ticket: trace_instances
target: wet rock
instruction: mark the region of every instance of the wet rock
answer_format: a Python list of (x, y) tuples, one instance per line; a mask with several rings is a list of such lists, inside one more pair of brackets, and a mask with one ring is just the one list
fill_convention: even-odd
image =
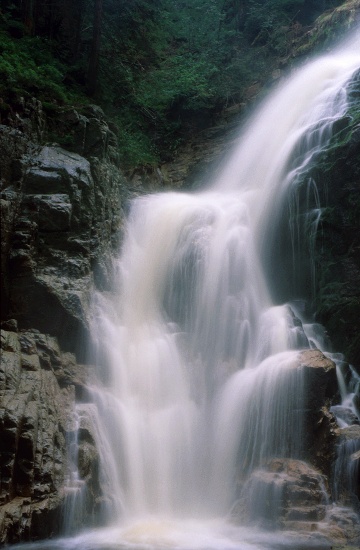
[[(60, 528), (59, 518), (65, 505), (66, 495), (65, 490), (71, 467), (66, 441), (67, 435), (74, 427), (75, 389), (71, 382), (71, 374), (67, 372), (70, 362), (75, 373), (76, 369), (76, 358), (62, 353), (55, 338), (35, 331), (16, 332), (1, 330), (0, 399), (0, 458), (1, 480), (0, 505), (0, 544), (11, 543), (32, 538), (44, 538), (58, 533)], [(97, 449), (93, 442), (87, 441), (83, 451), (84, 458), (82, 472), (85, 484), (89, 479), (89, 515), (101, 493), (97, 477)], [(87, 427), (88, 433), (92, 430), (89, 418)]]
[(318, 350), (304, 350), (299, 357), (299, 366), (303, 372), (305, 402), (303, 411), (304, 417), (305, 448), (306, 450), (304, 458), (310, 462), (328, 477), (330, 477), (333, 462), (335, 458), (338, 427), (335, 417), (330, 411), (330, 407), (339, 399), (335, 363)]
[(39, 196), (38, 197), (39, 212), (38, 225), (40, 231), (66, 231), (70, 230), (71, 223), (72, 205), (68, 195), (64, 194), (54, 194), (49, 197)]
[(88, 160), (58, 147), (45, 146), (34, 155), (24, 155), (21, 160), (24, 194), (19, 204), (22, 215), (14, 221), (11, 244), (6, 251), (9, 257), (4, 259), (9, 267), (12, 282), (9, 286), (9, 315), (15, 316), (22, 328), (35, 327), (42, 331), (57, 335), (64, 348), (80, 354), (82, 345), (78, 345), (88, 327), (88, 306), (94, 285), (100, 283), (98, 274), (94, 281), (92, 274), (92, 264), (102, 266), (102, 273), (108, 278), (108, 264), (112, 248), (119, 241), (112, 237), (118, 234), (121, 226), (120, 176), (114, 167), (104, 169), (97, 165), (94, 169), (95, 181)]
[(353, 425), (340, 429), (338, 432), (336, 460), (334, 464), (334, 489), (336, 500), (343, 504), (351, 506), (360, 513), (360, 425)]
[(53, 130), (64, 148), (67, 148), (87, 158), (96, 157), (103, 160), (108, 157), (116, 164), (118, 163), (117, 144), (117, 139), (112, 128), (110, 123), (106, 120), (103, 110), (99, 107), (95, 105), (88, 105), (79, 112), (74, 109), (67, 108), (61, 112), (59, 117), (56, 121), (56, 125)]
[(35, 167), (29, 169), (26, 175), (25, 183), (26, 187), (26, 192), (30, 194), (46, 193), (50, 194), (52, 193), (56, 193), (62, 190), (62, 178), (60, 174), (56, 172), (45, 171), (40, 168)]
[(334, 413), (338, 421), (342, 422), (347, 425), (359, 425), (360, 423), (359, 419), (350, 408), (344, 406), (338, 405), (336, 405), (331, 407), (331, 412)]
[[(114, 150), (117, 146), (116, 137), (110, 129), (100, 108), (87, 106), (82, 115), (72, 109), (64, 112), (64, 121), (46, 120), (37, 101), (17, 105), (16, 128), (0, 127), (1, 204), (2, 210), (1, 274), (2, 318), (16, 318), (21, 329), (34, 328), (58, 337), (63, 349), (77, 353), (81, 360), (85, 358), (83, 343), (88, 330), (88, 309), (94, 287), (109, 288), (112, 251), (120, 245), (122, 226), (122, 201), (128, 194), (123, 176), (113, 162)], [(46, 123), (58, 125), (59, 135), (64, 132), (77, 137), (78, 146), (72, 152), (57, 145), (40, 146), (39, 141), (44, 135)]]
[(339, 548), (339, 550), (352, 550), (359, 547), (360, 543), (360, 519), (358, 514), (349, 508), (342, 508), (338, 506), (334, 506), (329, 509), (326, 519), (326, 523), (322, 527), (323, 531), (333, 543), (333, 548)]
[(25, 182), (25, 189), (28, 194), (39, 193), (46, 193), (50, 194), (59, 192), (70, 183), (74, 183), (80, 188), (92, 187), (92, 179), (89, 162), (78, 154), (70, 152), (56, 146), (46, 146), (41, 148), (38, 154), (23, 157), (23, 162), (26, 167)]
[(295, 528), (298, 521), (302, 526), (323, 520), (326, 512), (327, 494), (325, 488), (325, 477), (305, 462), (291, 459), (272, 459), (264, 468), (254, 471), (244, 486), (241, 496), (243, 507), (243, 520), (257, 523), (266, 528)]

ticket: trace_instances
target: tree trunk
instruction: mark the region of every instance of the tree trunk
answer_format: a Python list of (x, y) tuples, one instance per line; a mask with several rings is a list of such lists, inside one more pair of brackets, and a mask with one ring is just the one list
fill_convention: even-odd
[(94, 96), (96, 91), (98, 75), (99, 61), (100, 48), (101, 38), (101, 30), (103, 7), (103, 0), (95, 0), (94, 9), (93, 35), (90, 54), (88, 73), (87, 84), (87, 90), (90, 96)]
[(26, 32), (30, 35), (34, 35), (35, 31), (34, 10), (36, 2), (36, 0), (25, 0), (23, 3), (23, 21)]

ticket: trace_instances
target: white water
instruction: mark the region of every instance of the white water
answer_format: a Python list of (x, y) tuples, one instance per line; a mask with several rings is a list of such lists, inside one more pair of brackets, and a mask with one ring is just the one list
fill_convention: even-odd
[[(195, 193), (165, 193), (142, 197), (133, 201), (113, 294), (95, 296), (93, 329), (101, 354), (103, 385), (92, 388), (93, 400), (92, 413), (95, 418), (101, 450), (102, 482), (108, 496), (107, 509), (109, 527), (99, 532), (89, 532), (62, 543), (54, 544), (54, 548), (90, 549), (141, 548), (224, 549), (248, 550), (280, 547), (280, 536), (232, 525), (226, 520), (238, 494), (237, 482), (241, 483), (251, 471), (273, 457), (301, 457), (302, 431), (300, 410), (302, 403), (302, 383), (296, 368), (297, 351), (308, 340), (295, 324), (288, 306), (273, 303), (270, 286), (276, 286), (276, 281), (268, 281), (262, 256), (284, 204), (289, 187), (331, 136), (332, 123), (347, 111), (346, 84), (360, 63), (360, 41), (358, 35), (350, 47), (313, 61), (275, 91), (248, 123), (236, 148), (219, 178), (203, 191)], [(276, 264), (272, 269), (276, 279)]]

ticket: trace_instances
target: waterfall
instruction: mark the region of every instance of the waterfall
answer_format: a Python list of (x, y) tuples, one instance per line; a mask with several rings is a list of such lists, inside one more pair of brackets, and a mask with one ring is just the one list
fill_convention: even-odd
[[(347, 110), (346, 84), (360, 64), (360, 57), (353, 45), (348, 49), (317, 59), (296, 72), (289, 81), (276, 90), (248, 123), (224, 169), (205, 189), (194, 193), (161, 193), (137, 198), (132, 202), (122, 253), (115, 266), (117, 275), (112, 296), (97, 295), (94, 305), (94, 328), (107, 372), (106, 390), (94, 389), (94, 398), (103, 414), (102, 433), (108, 444), (102, 458), (105, 470), (109, 462), (114, 504), (112, 522), (151, 517), (206, 519), (226, 515), (237, 496), (235, 476), (244, 477), (273, 457), (300, 457), (303, 443), (301, 409), (303, 400), (302, 381), (295, 367), (298, 351), (308, 339), (298, 331), (288, 306), (273, 303), (272, 289), (276, 284), (276, 266), (272, 265), (275, 280), (269, 281), (266, 265), (272, 261), (268, 253), (276, 236), (276, 228), (291, 188), (329, 141), (333, 125)], [(313, 241), (321, 211), (317, 204), (309, 215)], [(294, 258), (296, 254), (295, 234), (301, 232), (294, 215), (291, 228)], [(316, 196), (316, 186), (311, 184), (308, 193)]]
[[(167, 192), (138, 197), (132, 201), (120, 257), (115, 260), (113, 292), (94, 296), (92, 329), (98, 352), (99, 384), (89, 387), (93, 420), (97, 427), (96, 439), (100, 453), (101, 482), (104, 488), (108, 529), (79, 536), (59, 548), (189, 548), (269, 549), (273, 536), (250, 532), (247, 526), (236, 527), (222, 518), (227, 517), (250, 473), (274, 458), (298, 459), (302, 457), (303, 435), (303, 382), (296, 366), (299, 351), (310, 344), (313, 327), (303, 331), (289, 306), (275, 301), (282, 279), (272, 252), (285, 203), (289, 200), (289, 189), (296, 187), (299, 177), (329, 142), (333, 125), (347, 110), (347, 84), (360, 65), (360, 41), (358, 35), (348, 47), (317, 59), (297, 70), (290, 79), (278, 87), (247, 123), (222, 172), (202, 190), (193, 193)], [(294, 214), (289, 229), (294, 263), (297, 256), (297, 234), (302, 233), (296, 217), (296, 200), (290, 205)], [(321, 210), (317, 203), (309, 217), (314, 237)], [(312, 184), (308, 193), (317, 196)]]

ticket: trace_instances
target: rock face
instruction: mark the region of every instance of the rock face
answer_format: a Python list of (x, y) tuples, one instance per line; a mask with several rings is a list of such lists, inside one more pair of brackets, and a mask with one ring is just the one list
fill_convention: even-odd
[(318, 350), (306, 350), (301, 353), (299, 360), (300, 367), (303, 371), (305, 401), (304, 405), (305, 453), (304, 458), (309, 461), (329, 478), (331, 477), (332, 465), (336, 455), (336, 449), (338, 426), (334, 415), (330, 412), (330, 408), (339, 398), (335, 363)]
[[(1, 265), (2, 273), (2, 317), (16, 317), (20, 328), (34, 328), (57, 336), (63, 349), (83, 353), (79, 340), (88, 327), (88, 304), (91, 297), (91, 289), (98, 285), (103, 287), (109, 284), (108, 272), (110, 255), (114, 247), (119, 245), (122, 221), (122, 204), (125, 193), (124, 179), (116, 167), (106, 155), (113, 134), (106, 125), (102, 116), (94, 109), (89, 124), (84, 127), (84, 138), (83, 152), (96, 153), (101, 157), (86, 158), (55, 145), (40, 146), (29, 140), (34, 131), (27, 135), (19, 131), (5, 129), (0, 144), (0, 156), (6, 158), (1, 167), (1, 182), (2, 232), (3, 236)], [(12, 151), (7, 151), (8, 139), (12, 140)], [(80, 119), (85, 123), (85, 116)]]
[(334, 508), (330, 503), (325, 476), (305, 462), (292, 459), (272, 459), (261, 469), (254, 471), (245, 485), (236, 509), (237, 521), (255, 524), (267, 529), (281, 529), (287, 532), (296, 532), (296, 543), (306, 542), (300, 548), (314, 548), (318, 543), (320, 548), (326, 548), (335, 543), (343, 545), (349, 544), (358, 545), (360, 541), (360, 522), (358, 514), (350, 508)]
[(335, 496), (337, 500), (341, 501), (345, 504), (352, 506), (360, 513), (360, 426), (355, 424), (339, 430), (338, 435), (338, 451), (334, 467), (334, 486)]
[[(78, 410), (77, 400), (87, 400), (83, 382), (93, 372), (89, 366), (80, 365), (77, 360), (87, 358), (84, 342), (89, 325), (88, 307), (95, 288), (107, 289), (110, 284), (111, 255), (118, 248), (121, 237), (123, 203), (129, 194), (123, 177), (115, 164), (114, 135), (109, 128), (101, 109), (88, 107), (87, 116), (71, 111), (59, 124), (59, 134), (63, 130), (73, 135), (73, 151), (69, 151), (56, 144), (42, 145), (49, 128), (40, 103), (35, 100), (21, 105), (13, 127), (0, 127), (1, 225), (1, 316), (3, 320), (1, 338), (0, 407), (1, 486), (0, 517), (0, 543), (49, 537), (58, 533), (65, 524), (85, 524), (99, 517), (104, 499), (99, 479), (99, 457), (90, 415), (86, 421), (84, 410)], [(78, 497), (83, 499), (82, 512), (78, 514)]]
[[(71, 458), (68, 453), (67, 441), (75, 438), (75, 393), (75, 385), (80, 388), (81, 382), (71, 383), (75, 372), (81, 372), (81, 366), (76, 364), (75, 357), (69, 353), (62, 353), (55, 338), (33, 331), (17, 332), (16, 323), (7, 321), (1, 331), (0, 399), (0, 468), (1, 474), (0, 513), (0, 543), (50, 537), (61, 529), (69, 494), (77, 488), (71, 486)], [(88, 459), (88, 472), (82, 471), (84, 479), (91, 474), (91, 482), (93, 503), (100, 494), (99, 484), (91, 462), (96, 462), (97, 456)]]
[(321, 154), (310, 174), (316, 183), (322, 207), (324, 207), (315, 255), (316, 268), (318, 272), (317, 285), (317, 302), (318, 318), (327, 328), (335, 349), (345, 354), (346, 358), (360, 373), (360, 335), (358, 324), (360, 313), (360, 188), (360, 121), (359, 117), (360, 87), (360, 70), (355, 76), (349, 90), (350, 109), (346, 116), (336, 124), (330, 148)]

